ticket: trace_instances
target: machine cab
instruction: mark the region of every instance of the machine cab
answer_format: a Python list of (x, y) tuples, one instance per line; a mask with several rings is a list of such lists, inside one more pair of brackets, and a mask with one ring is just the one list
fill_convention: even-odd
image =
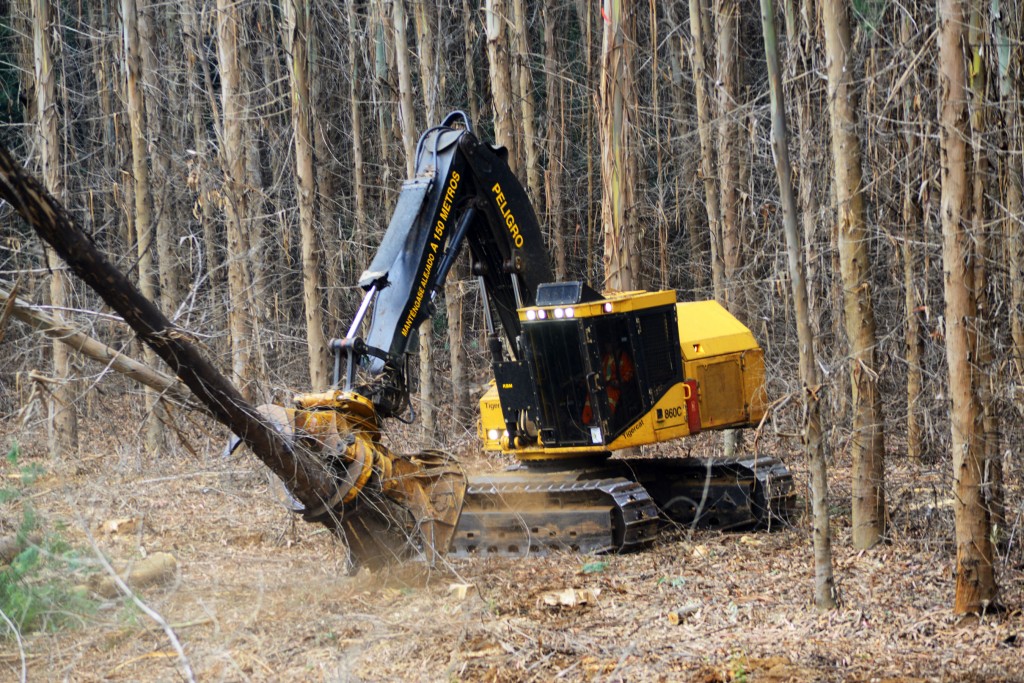
[[(513, 436), (507, 446), (514, 449), (536, 442), (547, 451), (567, 449), (589, 452), (601, 451), (637, 426), (672, 389), (680, 386), (683, 380), (674, 292), (631, 292), (603, 297), (581, 282), (543, 284), (538, 288), (536, 305), (518, 310), (523, 333), (520, 340), (521, 360), (501, 363), (496, 369), (496, 388), (505, 429), (498, 430), (486, 416), (485, 441), (494, 441), (496, 430)], [(494, 413), (495, 401), (484, 396), (483, 411)]]

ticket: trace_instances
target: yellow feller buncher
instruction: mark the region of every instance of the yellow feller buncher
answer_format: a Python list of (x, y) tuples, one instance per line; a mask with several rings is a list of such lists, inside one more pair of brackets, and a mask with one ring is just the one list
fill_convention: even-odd
[[(335, 355), (335, 387), (324, 393), (296, 395), (291, 406), (262, 406), (262, 412), (294, 449), (313, 454), (337, 484), (333, 495), (293, 505), (306, 519), (343, 529), (357, 559), (370, 561), (415, 552), (435, 560), (439, 555), (522, 554), (560, 549), (594, 552), (625, 552), (651, 542), (661, 521), (724, 528), (756, 527), (787, 516), (794, 503), (793, 481), (784, 464), (769, 456), (735, 459), (667, 458), (611, 458), (613, 452), (678, 439), (707, 430), (757, 425), (765, 411), (763, 354), (750, 331), (714, 301), (677, 303), (675, 291), (599, 293), (582, 282), (554, 282), (537, 218), (524, 190), (508, 167), (506, 150), (478, 142), (464, 113), (454, 112), (419, 138), (415, 177), (405, 181), (391, 221), (374, 259), (358, 281), (365, 295), (345, 337), (330, 342)], [(520, 465), (501, 473), (467, 478), (454, 460), (437, 451), (395, 454), (381, 440), (384, 419), (411, 419), (406, 360), (417, 330), (434, 313), (434, 302), (457, 255), (466, 244), (486, 302), (484, 312), (494, 380), (480, 401), (479, 433), (485, 450), (512, 454)]]

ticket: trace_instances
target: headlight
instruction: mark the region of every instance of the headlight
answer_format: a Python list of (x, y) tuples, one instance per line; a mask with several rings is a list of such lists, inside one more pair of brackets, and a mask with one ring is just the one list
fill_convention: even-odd
[(566, 318), (573, 318), (575, 313), (574, 309), (570, 307), (566, 308), (564, 313)]
[(499, 430), (495, 429), (490, 429), (487, 434), (489, 441), (497, 441), (500, 435)]
[(564, 310), (561, 308), (555, 308), (554, 311), (554, 317), (557, 319), (561, 319), (564, 315)]
[(604, 311), (607, 313), (611, 313), (613, 310), (613, 306), (611, 302), (606, 302), (604, 305)]
[(537, 316), (537, 315), (536, 311), (532, 310), (528, 310), (526, 314), (527, 319), (531, 321), (535, 320)]
[(542, 309), (538, 311), (538, 318), (542, 320), (543, 320), (547, 318), (547, 314), (546, 310)]

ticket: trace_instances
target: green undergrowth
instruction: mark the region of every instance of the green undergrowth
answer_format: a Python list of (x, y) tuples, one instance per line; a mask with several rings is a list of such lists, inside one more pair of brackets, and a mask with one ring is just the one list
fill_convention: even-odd
[(37, 464), (19, 464), (20, 448), (15, 442), (8, 452), (4, 468), (11, 476), (4, 476), (4, 486), (0, 488), (0, 501), (8, 511), (20, 510), (16, 518), (3, 520), (17, 527), (15, 535), (18, 548), (22, 548), (7, 565), (0, 565), (0, 610), (6, 619), (0, 618), (0, 638), (9, 639), (15, 636), (12, 627), (22, 634), (37, 631), (50, 631), (82, 625), (95, 610), (96, 604), (79, 585), (90, 568), (80, 552), (64, 539), (65, 528), (60, 523), (47, 530), (31, 504), (31, 489), (44, 470)]

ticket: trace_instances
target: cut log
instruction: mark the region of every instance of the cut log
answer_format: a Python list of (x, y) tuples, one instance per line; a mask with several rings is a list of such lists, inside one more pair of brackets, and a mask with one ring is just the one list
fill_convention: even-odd
[[(177, 571), (177, 560), (172, 554), (164, 552), (157, 552), (126, 567), (116, 570), (130, 589), (137, 589), (169, 583), (175, 578)], [(117, 596), (120, 591), (113, 577), (105, 575), (96, 575), (88, 586), (92, 591), (105, 598), (112, 598)], [(128, 569), (126, 577), (124, 569)]]

